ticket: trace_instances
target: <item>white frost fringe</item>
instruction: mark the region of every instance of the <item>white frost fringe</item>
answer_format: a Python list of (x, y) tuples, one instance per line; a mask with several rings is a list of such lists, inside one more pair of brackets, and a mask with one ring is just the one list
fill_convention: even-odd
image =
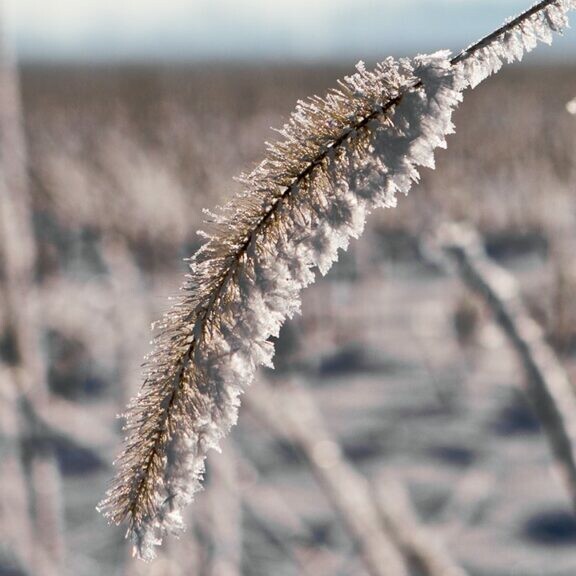
[[(519, 24), (507, 30), (497, 38), (493, 39), (485, 46), (475, 51), (472, 57), (465, 57), (462, 62), (470, 87), (474, 88), (485, 79), (491, 75), (498, 72), (504, 63), (512, 63), (516, 61), (521, 61), (525, 53), (531, 52), (540, 41), (551, 46), (553, 39), (553, 33), (562, 33), (569, 25), (567, 13), (576, 7), (576, 0), (559, 0), (537, 12)], [(466, 50), (461, 54), (466, 55)]]
[(236, 298), (222, 310), (216, 337), (211, 340), (209, 349), (202, 348), (195, 354), (194, 365), (209, 376), (213, 385), (221, 391), (219, 407), (211, 406), (202, 419), (198, 418), (192, 428), (180, 431), (173, 439), (165, 475), (165, 492), (157, 493), (159, 514), (135, 532), (138, 553), (147, 560), (154, 557), (153, 545), (161, 544), (161, 534), (166, 531), (179, 531), (181, 527), (180, 511), (200, 487), (206, 451), (217, 448), (221, 439), (236, 421), (240, 392), (251, 383), (258, 365), (271, 366), (274, 349), (268, 338), (278, 336), (283, 321), (300, 310), (300, 290), (314, 281), (314, 267), (326, 274), (338, 256), (338, 250), (347, 248), (350, 238), (357, 238), (363, 231), (366, 214), (376, 207), (395, 205), (397, 192), (407, 193), (413, 182), (418, 180), (417, 165), (434, 167), (433, 151), (437, 146), (446, 147), (445, 136), (453, 131), (451, 113), (461, 100), (462, 76), (450, 67), (447, 51), (414, 59), (413, 77), (423, 81), (424, 88), (409, 92), (390, 116), (390, 123), (384, 125), (375, 120), (371, 130), (371, 156), (357, 159), (351, 149), (345, 170), (336, 162), (330, 163), (323, 188), (323, 203), (291, 205), (278, 209), (276, 218), (284, 221), (284, 232), (264, 251), (252, 245), (248, 256), (253, 265), (238, 271)]

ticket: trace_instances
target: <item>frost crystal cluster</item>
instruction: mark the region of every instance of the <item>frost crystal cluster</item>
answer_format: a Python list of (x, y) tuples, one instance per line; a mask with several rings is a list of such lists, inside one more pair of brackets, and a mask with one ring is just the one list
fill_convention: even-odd
[(474, 88), (490, 75), (499, 71), (503, 64), (522, 60), (524, 54), (533, 50), (540, 41), (550, 45), (553, 40), (553, 32), (560, 33), (569, 26), (567, 13), (576, 7), (576, 0), (559, 0), (555, 1), (539, 2), (518, 17), (511, 19), (501, 28), (465, 50), (451, 61), (455, 64), (462, 64), (470, 87)]
[(284, 320), (299, 312), (301, 289), (314, 281), (316, 268), (324, 275), (350, 240), (362, 234), (366, 215), (375, 208), (395, 206), (397, 193), (406, 193), (418, 178), (418, 166), (434, 167), (433, 149), (446, 146), (445, 136), (453, 131), (451, 116), (466, 87), (473, 86), (500, 68), (502, 62), (518, 59), (539, 40), (550, 41), (551, 31), (558, 31), (567, 25), (565, 14), (576, 1), (543, 1), (451, 60), (447, 52), (397, 61), (389, 58), (369, 72), (361, 62), (355, 74), (339, 82), (339, 87), (324, 98), (315, 97), (299, 103), (287, 124), (280, 131), (280, 141), (268, 145), (267, 158), (252, 172), (241, 177), (246, 190), (212, 215), (204, 245), (192, 258), (182, 297), (159, 324), (154, 350), (148, 359), (145, 382), (139, 394), (132, 400), (126, 413), (126, 445), (117, 462), (118, 474), (100, 507), (114, 524), (126, 521), (138, 555), (149, 560), (166, 532), (182, 529), (181, 511), (200, 487), (207, 450), (217, 447), (236, 420), (240, 394), (252, 380), (258, 365), (271, 365), (274, 350), (269, 338), (277, 336)]

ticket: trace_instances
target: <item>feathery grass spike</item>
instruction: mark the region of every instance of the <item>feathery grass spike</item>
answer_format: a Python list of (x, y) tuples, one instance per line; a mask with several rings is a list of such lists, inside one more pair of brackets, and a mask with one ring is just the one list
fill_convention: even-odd
[(246, 190), (214, 214), (204, 237), (206, 242), (192, 258), (182, 297), (158, 324), (154, 350), (147, 359), (145, 381), (138, 395), (128, 404), (125, 446), (117, 461), (117, 476), (99, 507), (113, 523), (126, 522), (138, 556), (150, 560), (166, 532), (182, 530), (181, 511), (201, 485), (206, 453), (217, 446), (236, 420), (240, 394), (251, 382), (258, 365), (272, 365), (273, 347), (269, 337), (277, 336), (283, 321), (299, 311), (301, 289), (314, 282), (316, 268), (324, 275), (351, 239), (361, 235), (366, 215), (375, 208), (395, 206), (397, 193), (407, 193), (419, 176), (417, 166), (434, 167), (434, 148), (446, 146), (445, 136), (453, 131), (451, 117), (465, 87), (474, 86), (499, 69), (503, 62), (518, 60), (540, 40), (550, 43), (552, 33), (567, 27), (566, 12), (576, 6), (576, 0), (548, 0), (539, 3), (451, 60), (448, 51), (399, 61), (388, 58), (369, 72), (363, 63), (324, 98), (316, 97), (298, 103), (287, 124), (279, 131), (281, 138), (269, 146), (266, 158), (252, 172), (241, 177)]

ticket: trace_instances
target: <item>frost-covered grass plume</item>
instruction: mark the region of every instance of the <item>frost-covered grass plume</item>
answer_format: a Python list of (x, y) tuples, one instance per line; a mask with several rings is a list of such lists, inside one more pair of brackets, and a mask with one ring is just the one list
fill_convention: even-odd
[(316, 268), (324, 275), (351, 239), (361, 235), (366, 217), (375, 208), (395, 206), (398, 193), (406, 194), (419, 177), (418, 166), (434, 167), (434, 149), (446, 146), (446, 135), (454, 131), (451, 117), (466, 88), (473, 87), (507, 63), (519, 60), (540, 41), (551, 43), (553, 32), (561, 32), (567, 25), (566, 13), (576, 6), (576, 0), (546, 0), (538, 4), (453, 58), (446, 51), (397, 61), (389, 57), (370, 71), (360, 62), (355, 71), (326, 96), (299, 102), (276, 142), (269, 144), (266, 157), (251, 173), (241, 176), (245, 191), (211, 214), (202, 248), (190, 259), (190, 273), (183, 288), (183, 295), (158, 324), (154, 350), (147, 359), (145, 381), (138, 395), (131, 401), (126, 414), (126, 437), (124, 449), (117, 461), (117, 476), (99, 507), (114, 524), (126, 522), (138, 556), (150, 560), (166, 532), (182, 530), (181, 511), (200, 487), (207, 451), (218, 446), (236, 420), (240, 395), (252, 380), (258, 365), (271, 365), (274, 350), (270, 338), (278, 335), (282, 323), (299, 311), (301, 290), (314, 281)]

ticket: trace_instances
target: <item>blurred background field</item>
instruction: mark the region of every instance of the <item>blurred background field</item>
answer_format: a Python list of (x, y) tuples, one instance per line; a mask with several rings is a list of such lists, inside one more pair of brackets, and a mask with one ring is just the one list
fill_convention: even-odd
[[(59, 473), (48, 489), (63, 514), (44, 517), (60, 535), (56, 573), (89, 576), (119, 574), (245, 576), (302, 574), (356, 576), (367, 574), (357, 547), (311, 470), (309, 459), (270, 426), (257, 403), (248, 401), (222, 454), (210, 457), (205, 488), (189, 511), (188, 530), (180, 540), (169, 539), (158, 560), (149, 565), (133, 561), (121, 528), (109, 528), (94, 508), (104, 492), (120, 440), (120, 423), (115, 417), (139, 388), (141, 359), (149, 349), (150, 324), (168, 308), (167, 296), (177, 296), (187, 267), (182, 260), (197, 248), (203, 209), (215, 206), (240, 189), (232, 178), (261, 159), (271, 126), (281, 126), (297, 99), (323, 92), (350, 70), (334, 65), (139, 66), (26, 65), (21, 76), (34, 231), (38, 254), (35, 276), (43, 354), (51, 397), (45, 405), (46, 428), (27, 427), (28, 443), (49, 439), (55, 445)], [(282, 396), (294, 386), (309, 392), (332, 438), (312, 448), (328, 475), (339, 453), (376, 488), (393, 481), (405, 487), (418, 517), (471, 576), (570, 576), (576, 572), (576, 521), (541, 430), (522, 393), (523, 373), (506, 341), (483, 306), (456, 279), (430, 265), (422, 253), (422, 239), (442, 221), (465, 221), (480, 229), (490, 256), (516, 275), (528, 305), (570, 373), (576, 378), (576, 261), (574, 253), (576, 225), (576, 119), (565, 106), (576, 94), (576, 66), (566, 65), (514, 66), (467, 95), (455, 118), (457, 132), (437, 157), (437, 171), (424, 170), (422, 181), (397, 208), (372, 214), (362, 239), (354, 242), (330, 273), (304, 293), (302, 316), (286, 326), (279, 341), (275, 372), (262, 371), (252, 392), (256, 399), (265, 387), (278, 395), (276, 408), (290, 410)], [(21, 574), (14, 548), (5, 539), (0, 560), (0, 575)], [(15, 364), (9, 334), (2, 330), (2, 377), (7, 383)], [(2, 510), (3, 534), (18, 539), (16, 519)], [(3, 467), (0, 488), (12, 491), (7, 482), (27, 483)], [(0, 307), (0, 327), (10, 313)]]

